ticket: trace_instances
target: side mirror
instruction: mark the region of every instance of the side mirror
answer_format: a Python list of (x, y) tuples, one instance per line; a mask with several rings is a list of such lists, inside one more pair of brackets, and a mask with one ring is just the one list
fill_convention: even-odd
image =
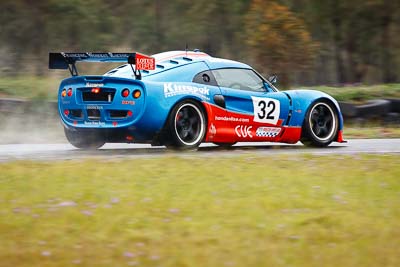
[(273, 75), (268, 77), (268, 81), (272, 84), (276, 84), (277, 82), (277, 75)]

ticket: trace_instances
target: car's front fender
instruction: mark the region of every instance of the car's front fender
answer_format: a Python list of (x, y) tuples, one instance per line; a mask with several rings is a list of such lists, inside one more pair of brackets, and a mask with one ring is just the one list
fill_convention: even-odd
[(302, 126), (304, 121), (305, 116), (312, 103), (316, 102), (315, 101), (324, 99), (324, 100), (328, 101), (334, 105), (338, 113), (339, 126), (339, 130), (343, 130), (343, 118), (338, 102), (331, 96), (323, 92), (312, 90), (289, 90), (283, 92), (288, 95), (292, 102), (293, 108), (292, 116), (290, 122), (290, 126)]

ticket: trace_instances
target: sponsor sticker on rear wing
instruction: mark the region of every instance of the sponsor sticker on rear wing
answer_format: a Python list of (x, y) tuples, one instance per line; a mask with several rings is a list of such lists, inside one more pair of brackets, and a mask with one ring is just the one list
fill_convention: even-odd
[(146, 55), (134, 52), (135, 53), (112, 53), (108, 52), (104, 53), (92, 53), (88, 52), (84, 53), (76, 53), (58, 52), (56, 53), (49, 53), (49, 69), (70, 69), (71, 75), (75, 76), (78, 75), (75, 63), (78, 62), (126, 62), (132, 65), (135, 65), (135, 70), (155, 70), (155, 59)]
[(144, 55), (136, 52), (134, 57), (130, 56), (128, 59), (128, 63), (130, 64), (134, 64), (137, 71), (138, 70), (154, 70), (156, 65), (155, 64), (155, 58)]

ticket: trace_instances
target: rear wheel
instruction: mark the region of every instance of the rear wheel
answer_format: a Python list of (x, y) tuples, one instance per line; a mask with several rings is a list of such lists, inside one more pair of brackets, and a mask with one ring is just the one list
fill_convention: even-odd
[(303, 144), (310, 146), (319, 147), (323, 147), (327, 146), (336, 138), (338, 131), (338, 114), (335, 108), (330, 104), (326, 102), (322, 101), (316, 101), (311, 107), (307, 113), (305, 119), (303, 126), (303, 135), (301, 140)]
[(184, 101), (175, 106), (171, 112), (168, 121), (169, 130), (169, 134), (171, 138), (170, 143), (166, 145), (171, 148), (186, 149), (195, 148), (199, 146), (203, 140), (206, 130), (206, 119), (204, 113), (202, 109), (196, 102), (190, 101)]
[(65, 128), (64, 129), (65, 135), (70, 144), (77, 148), (84, 149), (95, 149), (99, 148), (105, 144), (105, 140), (103, 136), (97, 131), (89, 130), (72, 130)]

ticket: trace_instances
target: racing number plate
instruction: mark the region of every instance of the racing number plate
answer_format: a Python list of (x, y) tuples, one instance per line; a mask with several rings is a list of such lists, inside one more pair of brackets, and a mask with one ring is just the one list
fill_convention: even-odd
[(278, 122), (280, 114), (280, 101), (275, 99), (269, 98), (252, 97), (253, 104), (254, 110), (254, 122), (266, 123), (276, 125)]

